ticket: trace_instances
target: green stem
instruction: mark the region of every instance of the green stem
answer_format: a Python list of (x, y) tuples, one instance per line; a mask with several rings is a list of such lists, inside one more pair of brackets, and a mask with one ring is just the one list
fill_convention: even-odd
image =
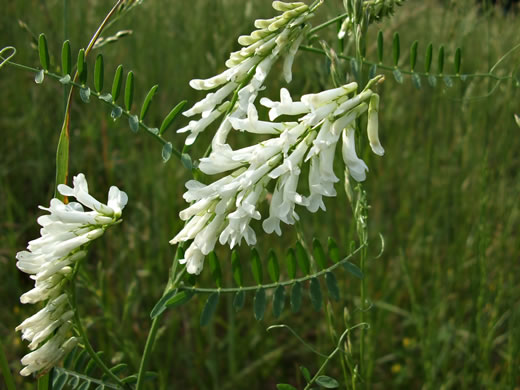
[(4, 350), (1, 339), (0, 340), (0, 369), (3, 375), (4, 381), (8, 390), (15, 390), (15, 386), (13, 377), (9, 368), (6, 356), (4, 352)]
[(344, 13), (317, 26), (313, 28), (308, 32), (308, 36), (310, 36), (318, 31), (327, 27), (343, 19), (348, 16), (348, 13)]
[(137, 382), (136, 386), (136, 390), (141, 390), (143, 385), (145, 369), (149, 359), (155, 340), (159, 326), (159, 320), (160, 316), (156, 316), (153, 320), (147, 339), (140, 364)]
[[(159, 322), (160, 315), (159, 315), (153, 319), (151, 327), (147, 337), (147, 339), (141, 360), (138, 374), (138, 378), (136, 386), (136, 390), (141, 390), (143, 385), (145, 370), (156, 338)], [(178, 261), (181, 254), (182, 244), (177, 247), (169, 277), (168, 282), (164, 291), (163, 295), (176, 288), (185, 272), (185, 267), (177, 274), (178, 266)]]
[(351, 328), (347, 328), (340, 337), (336, 347), (332, 353), (326, 357), (326, 359), (317, 372), (313, 377), (307, 384), (303, 390), (309, 390), (314, 383), (324, 370), (328, 364), (330, 360), (334, 357), (337, 352), (342, 350), (341, 346), (343, 342), (343, 340), (350, 331), (360, 326), (365, 330), (366, 324), (362, 323)]

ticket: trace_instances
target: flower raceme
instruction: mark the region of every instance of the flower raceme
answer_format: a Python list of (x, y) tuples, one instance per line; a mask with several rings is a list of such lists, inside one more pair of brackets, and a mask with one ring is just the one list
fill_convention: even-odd
[[(299, 218), (296, 209), (297, 205), (305, 207), (312, 213), (325, 208), (323, 197), (332, 197), (336, 195), (334, 184), (339, 181), (333, 170), (334, 157), (338, 141), (342, 139), (342, 155), (347, 170), (355, 180), (362, 181), (366, 179), (367, 164), (357, 156), (355, 144), (356, 120), (367, 112), (367, 134), (372, 151), (379, 156), (384, 154), (378, 135), (378, 117), (379, 96), (367, 88), (357, 95), (357, 83), (351, 83), (341, 87), (303, 96), (300, 101), (293, 101), (287, 89), (281, 89), (279, 102), (262, 97), (260, 103), (269, 108), (269, 121), (260, 120), (255, 106), (250, 102), (247, 109), (247, 117), (241, 118), (232, 115), (225, 120), (236, 131), (272, 135), (272, 137), (258, 144), (235, 150), (228, 144), (213, 140), (212, 152), (209, 156), (200, 160), (199, 169), (209, 175), (230, 172), (227, 176), (207, 185), (195, 180), (187, 181), (184, 199), (192, 204), (180, 213), (180, 218), (186, 222), (185, 227), (169, 242), (173, 244), (193, 240), (180, 263), (186, 263), (188, 273), (201, 273), (205, 256), (212, 252), (218, 240), (222, 245), (227, 244), (232, 248), (244, 239), (248, 245), (256, 244), (256, 233), (250, 225), (251, 220), (261, 220), (258, 204), (264, 199), (270, 182), (274, 181), (274, 188), (270, 204), (269, 215), (262, 223), (263, 230), (267, 233), (275, 232), (281, 236), (280, 222), (293, 225)], [(297, 192), (302, 172), (302, 165), (310, 164), (308, 179), (309, 194), (305, 196)], [(272, 122), (281, 115), (299, 116), (299, 120), (291, 122)], [(383, 79), (379, 76), (369, 82), (369, 86)], [(219, 131), (214, 137), (219, 138)]]
[[(188, 117), (202, 115), (199, 120), (190, 121), (188, 125), (178, 130), (178, 133), (190, 132), (185, 142), (189, 145), (193, 144), (198, 135), (202, 132), (213, 122), (230, 109), (231, 105), (230, 95), (237, 94), (237, 104), (233, 108), (233, 117), (242, 118), (246, 116), (249, 105), (255, 102), (259, 92), (263, 89), (264, 82), (273, 65), (281, 56), (285, 56), (283, 67), (283, 76), (288, 83), (292, 80), (292, 66), (294, 58), (309, 28), (306, 21), (313, 16), (308, 6), (302, 2), (287, 3), (275, 0), (272, 5), (274, 9), (284, 13), (271, 19), (260, 19), (255, 21), (256, 30), (249, 35), (238, 37), (238, 43), (244, 47), (240, 50), (232, 53), (226, 62), (227, 70), (222, 73), (205, 80), (195, 79), (190, 82), (191, 87), (198, 90), (212, 90), (218, 88), (215, 92), (210, 93), (190, 109), (182, 114)], [(231, 129), (226, 121), (220, 131), (226, 133)]]
[[(31, 352), (22, 358), (23, 367), (21, 374), (25, 376), (37, 371), (50, 369), (76, 345), (77, 341), (75, 337), (68, 338), (68, 333), (72, 325), (70, 321), (75, 314), (69, 303), (65, 288), (75, 264), (86, 256), (89, 243), (102, 235), (107, 228), (120, 222), (122, 211), (128, 200), (127, 194), (114, 186), (110, 188), (106, 205), (98, 201), (88, 193), (88, 186), (84, 175), (80, 173), (73, 178), (73, 188), (66, 185), (58, 185), (58, 191), (64, 196), (75, 197), (77, 201), (65, 204), (58, 199), (52, 199), (49, 208), (39, 206), (51, 214), (38, 217), (38, 223), (42, 226), (41, 237), (29, 242), (27, 250), (16, 253), (17, 266), (21, 271), (30, 275), (35, 282), (35, 287), (21, 296), (20, 302), (27, 303), (47, 302), (44, 308), (21, 323), (16, 329), (22, 332), (22, 338), (28, 340)], [(86, 212), (84, 207), (92, 210)]]

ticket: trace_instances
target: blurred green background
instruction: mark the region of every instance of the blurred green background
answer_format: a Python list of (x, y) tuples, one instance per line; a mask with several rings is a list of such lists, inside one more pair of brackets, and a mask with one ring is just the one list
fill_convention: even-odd
[[(407, 76), (401, 86), (388, 72), (381, 88), (380, 136), (387, 153), (382, 159), (369, 152), (366, 144), (361, 146), (370, 171), (365, 186), (371, 206), (369, 220), (371, 246), (366, 278), (370, 301), (367, 361), (373, 370), (363, 385), (376, 389), (520, 389), (520, 284), (520, 206), (520, 129), (514, 124), (513, 113), (520, 113), (519, 89), (510, 80), (496, 87), (493, 80), (479, 78), (432, 88), (424, 78), (418, 91)], [(160, 145), (144, 133), (132, 134), (125, 120), (112, 121), (106, 107), (94, 100), (87, 105), (75, 98), (71, 127), (71, 174), (85, 172), (94, 196), (104, 200), (109, 185), (118, 185), (130, 198), (123, 223), (93, 245), (81, 285), (80, 310), (93, 344), (113, 364), (123, 361), (136, 371), (150, 323), (149, 312), (162, 293), (174, 252), (168, 242), (182, 226), (177, 214), (186, 206), (181, 196), (190, 173), (174, 159), (163, 165)], [(216, 318), (209, 327), (199, 328), (199, 316), (206, 297), (201, 296), (164, 315), (150, 366), (160, 374), (152, 389), (267, 389), (282, 381), (303, 388), (304, 384), (298, 367), (303, 364), (315, 373), (323, 361), (282, 330), (266, 333), (267, 326), (282, 322), (294, 328), (307, 342), (325, 354), (334, 349), (325, 311), (315, 313), (308, 303), (298, 315), (287, 309), (279, 320), (269, 312), (261, 323), (254, 320), (250, 295), (242, 312), (233, 312), (230, 295), (221, 300)], [(30, 279), (15, 268), (15, 254), (38, 236), (38, 205), (47, 205), (54, 192), (54, 158), (64, 107), (63, 86), (50, 79), (37, 87), (33, 75), (7, 66), (0, 70), (0, 285), (0, 333), (13, 373), (21, 369), (19, 359), (28, 351), (13, 328), (36, 309), (20, 305), (18, 297), (32, 285)], [(134, 33), (96, 51), (104, 53), (107, 85), (119, 63), (136, 73), (136, 110), (151, 85), (160, 85), (146, 122), (156, 128), (172, 107), (184, 98), (191, 105), (204, 95), (189, 88), (189, 79), (208, 77), (221, 71), (229, 53), (237, 48), (236, 37), (251, 32), (253, 19), (274, 17), (269, 1), (220, 0), (146, 1), (111, 27), (105, 37), (130, 28)], [(369, 28), (368, 59), (376, 61), (376, 35), (379, 28), (385, 32), (385, 63), (391, 65), (391, 42), (394, 32), (401, 33), (401, 67), (409, 69), (408, 49), (414, 40), (419, 40), (418, 70), (422, 70), (427, 43), (434, 43), (434, 71), (438, 47), (444, 44), (447, 56), (446, 71), (452, 73), (455, 48), (463, 48), (462, 73), (485, 72), (505, 53), (519, 43), (520, 14), (476, 7), (473, 1), (408, 0), (395, 16)], [(54, 64), (58, 64), (65, 30), (74, 50), (84, 47), (110, 7), (109, 1), (70, 1), (68, 26), (63, 25), (63, 0), (0, 1), (0, 46), (15, 45), (17, 62), (37, 67), (39, 59), (33, 42), (40, 32), (47, 34)], [(337, 239), (345, 255), (355, 234), (350, 205), (338, 184), (339, 197), (326, 200), (328, 212), (299, 212), (308, 244), (315, 235), (325, 244), (328, 235)], [(291, 90), (294, 97), (332, 87), (326, 58), (302, 51), (296, 58)], [(344, 331), (344, 307), (348, 308), (351, 326), (359, 321), (359, 283), (349, 273), (338, 271), (342, 301), (330, 303), (336, 333)], [(295, 240), (294, 228), (284, 225), (284, 237), (259, 235), (258, 249), (263, 255), (272, 247), (281, 259)], [(344, 12), (341, 0), (327, 0), (313, 21), (313, 25)], [(519, 68), (520, 51), (515, 51), (494, 70), (501, 77)], [(267, 95), (274, 98), (283, 83), (278, 68), (269, 76)], [(218, 249), (227, 286), (232, 286), (228, 249)], [(181, 117), (165, 136), (180, 148), (184, 139), (173, 131), (188, 121)], [(211, 136), (209, 129), (193, 150), (194, 157), (202, 154)], [(338, 358), (327, 367), (326, 374), (342, 378)], [(19, 388), (35, 388), (34, 381), (14, 374)], [(318, 34), (335, 46), (334, 25)], [(378, 233), (385, 237), (385, 251), (381, 258), (372, 259), (379, 251)], [(250, 252), (243, 246), (239, 253), (246, 269)], [(199, 284), (213, 286), (207, 267)], [(352, 348), (357, 351), (359, 332), (351, 333)]]

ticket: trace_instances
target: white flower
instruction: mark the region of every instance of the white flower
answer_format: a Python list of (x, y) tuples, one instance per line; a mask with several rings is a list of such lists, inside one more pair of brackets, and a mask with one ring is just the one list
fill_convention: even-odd
[(377, 94), (373, 94), (370, 99), (369, 107), (368, 112), (368, 118), (367, 133), (369, 141), (372, 151), (376, 154), (380, 156), (384, 156), (384, 150), (380, 143), (378, 133), (378, 117), (379, 97)]
[(342, 151), (344, 162), (353, 178), (359, 182), (366, 180), (366, 171), (368, 171), (368, 168), (364, 161), (358, 158), (355, 147), (355, 132), (354, 128), (350, 127), (343, 131), (343, 146)]
[(193, 274), (199, 274), (202, 270), (205, 256), (203, 255), (201, 251), (194, 242), (193, 242), (185, 252), (184, 258), (180, 259), (179, 262), (181, 264), (186, 264), (186, 269), (188, 273)]
[[(185, 263), (188, 273), (201, 273), (204, 257), (214, 250), (217, 241), (232, 248), (244, 241), (249, 245), (256, 244), (256, 233), (250, 225), (251, 221), (263, 219), (257, 208), (270, 182), (275, 181), (269, 209), (269, 216), (261, 222), (264, 232), (282, 234), (280, 223), (293, 224), (299, 219), (296, 209), (297, 205), (306, 207), (311, 213), (324, 208), (323, 196), (332, 197), (336, 195), (335, 185), (339, 180), (334, 171), (334, 158), (337, 144), (343, 132), (343, 158), (349, 172), (358, 181), (364, 180), (368, 169), (365, 163), (357, 157), (354, 141), (355, 121), (369, 109), (367, 102), (370, 98), (370, 115), (377, 115), (377, 95), (368, 89), (354, 96), (348, 96), (356, 92), (357, 84), (353, 83), (317, 94), (304, 95), (300, 101), (293, 101), (287, 89), (280, 90), (280, 103), (264, 98), (260, 102), (269, 108), (270, 121), (261, 121), (250, 97), (257, 93), (252, 84), (253, 95), (249, 95), (247, 108), (238, 107), (222, 122), (212, 142), (212, 153), (200, 161), (199, 168), (206, 174), (219, 174), (231, 171), (228, 175), (210, 184), (205, 184), (192, 180), (186, 184), (185, 200), (193, 203), (179, 214), (182, 220), (188, 221), (184, 227), (170, 242), (174, 244), (193, 240), (180, 263)], [(252, 133), (269, 134), (273, 137), (253, 145), (234, 150), (225, 141), (232, 128)], [(310, 196), (304, 196), (297, 191), (303, 165), (310, 160), (309, 181)], [(302, 115), (297, 122), (273, 122), (279, 115)], [(371, 145), (376, 146), (373, 125), (377, 123), (372, 116), (369, 120)], [(258, 38), (251, 36), (240, 39), (244, 44)], [(247, 117), (243, 118), (246, 109)]]
[(261, 134), (280, 134), (284, 127), (283, 123), (277, 123), (265, 121), (258, 121), (258, 113), (255, 106), (251, 102), (247, 109), (248, 116), (247, 119), (229, 118), (232, 125), (235, 129), (252, 133)]
[(271, 121), (282, 115), (297, 115), (307, 113), (309, 112), (309, 107), (305, 104), (301, 102), (293, 102), (289, 92), (285, 87), (280, 90), (280, 102), (274, 102), (269, 99), (264, 97), (260, 100), (260, 104), (266, 107), (270, 108), (269, 117)]
[[(127, 195), (116, 187), (110, 187), (107, 204), (103, 204), (89, 194), (87, 182), (83, 174), (79, 174), (73, 178), (73, 187), (58, 185), (58, 191), (64, 196), (75, 197), (78, 202), (64, 203), (57, 199), (52, 199), (49, 208), (39, 207), (51, 213), (38, 218), (38, 223), (42, 226), (40, 238), (30, 241), (26, 251), (17, 252), (17, 267), (23, 272), (30, 274), (35, 283), (35, 287), (20, 297), (21, 303), (35, 303), (47, 300), (46, 306), (37, 313), (24, 321), (15, 329), (22, 331), (22, 338), (30, 341), (29, 348), (34, 351), (22, 358), (22, 364), (26, 366), (21, 372), (22, 375), (28, 375), (34, 372), (51, 368), (76, 344), (76, 338), (66, 339), (73, 313), (70, 309), (64, 289), (73, 266), (86, 256), (86, 246), (92, 241), (101, 236), (108, 227), (119, 222), (122, 211), (128, 200)], [(85, 207), (93, 211), (84, 211)]]

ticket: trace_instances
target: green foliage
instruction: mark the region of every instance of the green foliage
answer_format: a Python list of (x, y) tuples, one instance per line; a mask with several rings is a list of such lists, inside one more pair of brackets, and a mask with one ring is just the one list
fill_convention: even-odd
[(120, 95), (122, 83), (123, 72), (124, 70), (123, 65), (119, 65), (116, 70), (112, 86), (112, 92), (111, 94), (112, 98), (112, 102), (114, 102), (115, 103), (118, 99)]
[(272, 250), (270, 250), (268, 256), (267, 266), (268, 272), (270, 278), (273, 283), (277, 283), (279, 280), (280, 276), (280, 272), (278, 259), (275, 252)]
[(94, 74), (94, 80), (96, 92), (101, 93), (103, 89), (104, 85), (104, 61), (103, 57), (100, 53), (96, 58)]
[(188, 101), (182, 101), (176, 105), (165, 118), (162, 123), (160, 127), (159, 134), (163, 135), (166, 130), (170, 127), (174, 120), (178, 115), (181, 111), (184, 106), (187, 102)]
[(257, 284), (260, 285), (263, 283), (263, 275), (261, 259), (257, 249), (253, 248), (251, 252), (251, 268), (254, 279)]
[(81, 85), (85, 85), (87, 81), (88, 76), (88, 72), (87, 65), (85, 59), (85, 49), (82, 48), (78, 53), (77, 62), (77, 72), (79, 81)]
[(158, 87), (158, 85), (154, 85), (150, 90), (146, 96), (142, 106), (139, 119), (142, 121), (144, 120), (148, 112), (151, 102), (157, 91)]
[(295, 250), (297, 262), (300, 269), (303, 273), (305, 275), (309, 275), (310, 273), (310, 262), (309, 257), (306, 250), (300, 241), (299, 240), (296, 244)]
[(397, 67), (399, 62), (400, 54), (400, 40), (398, 32), (394, 33), (392, 49), (393, 55), (394, 66)]
[(263, 319), (266, 307), (266, 296), (265, 289), (261, 287), (256, 291), (254, 299), (254, 316), (257, 321), (261, 321)]
[(222, 287), (222, 272), (221, 270), (219, 261), (215, 252), (211, 252), (208, 257), (208, 260), (210, 268), (211, 273), (217, 287), (220, 288)]
[(220, 295), (220, 293), (218, 292), (213, 292), (208, 298), (201, 314), (200, 321), (200, 326), (204, 326), (208, 324), (212, 319), (215, 313), (218, 303)]
[(71, 41), (67, 40), (63, 42), (62, 49), (61, 59), (62, 63), (62, 71), (63, 75), (70, 75), (70, 74), (72, 70), (72, 54), (71, 49), (70, 42)]
[(273, 296), (273, 314), (274, 318), (278, 318), (280, 316), (284, 309), (285, 305), (285, 290), (284, 286), (280, 285), (276, 288), (274, 295)]
[(129, 71), (127, 75), (125, 86), (125, 96), (124, 100), (126, 109), (129, 113), (131, 111), (133, 102), (134, 92), (134, 75), (132, 71)]
[(318, 377), (317, 376), (316, 383), (319, 385), (325, 388), (330, 389), (339, 388), (339, 384), (338, 381), (333, 378), (332, 378), (328, 376), (322, 375)]
[(231, 263), (233, 278), (236, 284), (241, 287), (243, 286), (243, 274), (241, 264), (237, 250), (233, 250), (231, 254)]
[(47, 40), (45, 35), (43, 33), (39, 35), (38, 45), (38, 49), (39, 53), (40, 63), (43, 69), (43, 70), (48, 71), (50, 66), (50, 59)]

